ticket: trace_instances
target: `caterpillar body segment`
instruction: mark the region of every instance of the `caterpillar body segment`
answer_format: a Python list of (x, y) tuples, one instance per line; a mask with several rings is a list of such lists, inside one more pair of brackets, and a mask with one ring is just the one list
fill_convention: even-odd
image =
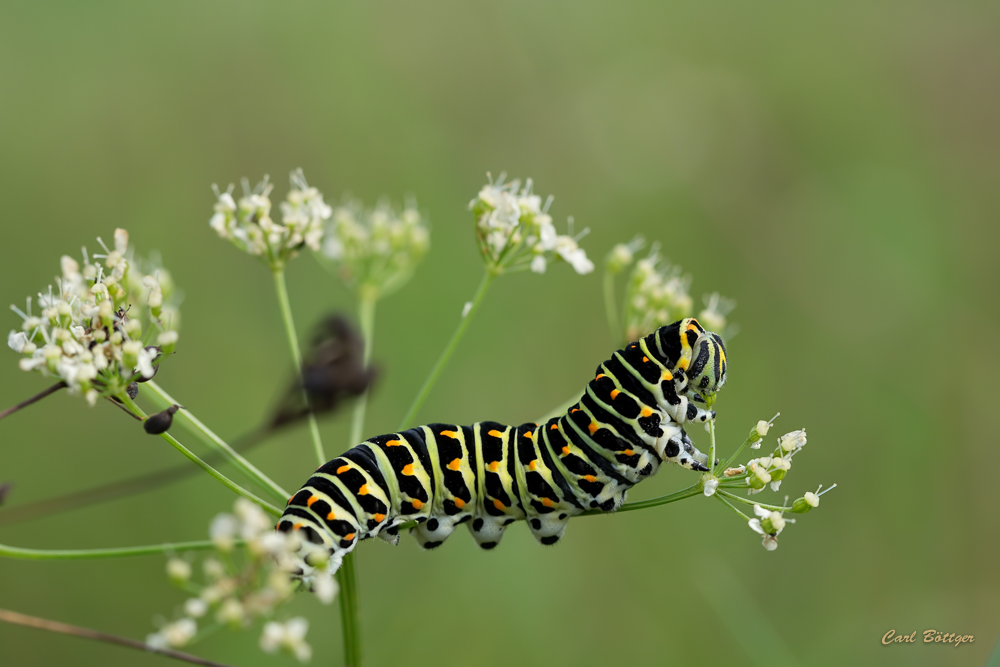
[(623, 503), (628, 489), (655, 473), (666, 460), (696, 471), (706, 471), (707, 457), (695, 448), (683, 425), (713, 419), (716, 414), (701, 405), (725, 384), (727, 367), (724, 344), (718, 335), (704, 330), (692, 317), (664, 327), (616, 352), (599, 366), (576, 404), (565, 413), (542, 424), (529, 423), (513, 426), (486, 421), (467, 426), (435, 423), (372, 438), (320, 467), (291, 499), (276, 529), (299, 532), (311, 549), (323, 548), (339, 559), (361, 540), (378, 535), (395, 545), (401, 524), (417, 521), (412, 531), (420, 547), (431, 549), (441, 545), (460, 524), (465, 524), (483, 549), (495, 548), (509, 525), (523, 518), (538, 541), (549, 546), (560, 540), (569, 518), (588, 510), (614, 511)]

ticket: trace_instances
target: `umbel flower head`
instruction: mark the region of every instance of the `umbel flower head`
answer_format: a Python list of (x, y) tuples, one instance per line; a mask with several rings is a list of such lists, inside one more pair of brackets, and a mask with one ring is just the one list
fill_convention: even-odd
[(497, 272), (529, 269), (537, 273), (544, 273), (550, 261), (566, 261), (579, 275), (593, 272), (594, 266), (578, 242), (589, 230), (573, 235), (571, 218), (569, 235), (558, 235), (548, 211), (552, 201), (551, 195), (543, 203), (541, 197), (533, 193), (533, 181), (527, 178), (523, 188), (519, 179), (504, 183), (505, 173), (499, 179), (484, 186), (468, 206), (476, 218), (476, 230), (480, 251), (488, 266)]
[(420, 214), (414, 201), (408, 201), (400, 211), (387, 200), (383, 199), (372, 209), (366, 209), (360, 201), (349, 200), (335, 209), (327, 225), (321, 254), (336, 267), (341, 278), (356, 290), (369, 293), (373, 297), (385, 296), (397, 290), (409, 280), (416, 266), (429, 250), (429, 232), (426, 219)]
[(114, 248), (110, 249), (98, 238), (104, 253), (91, 255), (83, 248), (82, 264), (68, 256), (61, 257), (61, 274), (47, 290), (38, 294), (36, 305), (41, 312), (34, 314), (30, 296), (25, 311), (11, 307), (23, 320), (20, 330), (8, 333), (8, 346), (21, 355), (20, 368), (60, 379), (73, 393), (83, 393), (92, 405), (102, 396), (120, 395), (133, 381), (152, 378), (162, 356), (173, 351), (177, 342), (178, 316), (173, 285), (168, 272), (148, 262), (149, 274), (138, 270), (144, 263), (135, 259), (128, 243), (128, 233), (122, 228), (114, 232)]
[(246, 178), (242, 181), (243, 195), (238, 202), (233, 198), (233, 184), (223, 193), (213, 184), (217, 199), (210, 225), (218, 234), (249, 254), (261, 257), (274, 270), (280, 270), (304, 245), (318, 252), (324, 231), (324, 222), (332, 216), (332, 209), (324, 202), (322, 194), (315, 188), (308, 185), (300, 168), (290, 174), (291, 187), (285, 201), (280, 204), (282, 222), (275, 222), (271, 217), (271, 202), (269, 197), (272, 187), (267, 176), (252, 190)]
[[(275, 531), (272, 522), (257, 505), (241, 497), (235, 502), (234, 511), (217, 515), (212, 521), (209, 531), (217, 552), (201, 561), (202, 576), (198, 577), (192, 564), (193, 554), (168, 559), (165, 571), (172, 582), (192, 594), (177, 612), (173, 621), (162, 623), (160, 629), (146, 638), (149, 645), (178, 647), (189, 643), (197, 633), (198, 624), (209, 618), (209, 625), (221, 624), (237, 630), (246, 629), (259, 619), (273, 619), (279, 608), (291, 599), (299, 585), (312, 591), (323, 604), (331, 604), (339, 589), (332, 575), (339, 563), (331, 564), (327, 552), (308, 553), (303, 561), (301, 541), (297, 536)], [(311, 650), (305, 640), (307, 625), (300, 619), (291, 619), (286, 623), (270, 622), (265, 625), (260, 645), (268, 653), (284, 648), (304, 662), (310, 657)]]

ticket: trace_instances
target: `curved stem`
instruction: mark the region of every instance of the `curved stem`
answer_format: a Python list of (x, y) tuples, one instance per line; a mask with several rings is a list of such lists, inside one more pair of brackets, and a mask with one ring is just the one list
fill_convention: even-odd
[(103, 642), (156, 654), (190, 663), (207, 667), (228, 667), (227, 665), (170, 649), (154, 647), (138, 641), (90, 629), (23, 614), (0, 608), (0, 621), (16, 625), (24, 626)]
[[(375, 317), (376, 298), (363, 292), (359, 304), (359, 317), (361, 330), (364, 342), (363, 357), (363, 367), (368, 368), (372, 352), (372, 346)], [(349, 438), (349, 442), (352, 446), (358, 443), (363, 434), (367, 403), (369, 393), (367, 389), (356, 401), (354, 407)]]
[[(625, 503), (617, 510), (611, 514), (645, 509), (671, 503), (701, 494), (702, 492), (702, 485), (701, 482), (675, 493), (651, 499), (632, 503)], [(585, 516), (605, 514), (610, 514), (601, 510), (587, 510), (578, 516)]]
[(791, 511), (791, 507), (780, 506), (763, 503), (741, 497), (731, 493), (720, 490), (719, 489), (716, 494), (741, 503), (749, 505), (758, 505), (763, 508), (774, 511)]
[[(249, 477), (263, 486), (277, 499), (283, 502), (289, 497), (289, 493), (277, 484), (236, 451), (198, 419), (186, 408), (177, 413), (181, 419), (199, 438), (213, 449), (219, 452)], [(158, 385), (153, 380), (144, 383), (156, 396), (169, 405), (174, 405), (179, 403)]]
[[(263, 500), (226, 477), (185, 447), (166, 431), (159, 435), (200, 468), (231, 490), (253, 502), (269, 513), (275, 516), (279, 516), (283, 513), (278, 508)], [(124, 405), (134, 414), (144, 420), (146, 415), (127, 394), (122, 393), (119, 397)]]
[(717, 491), (714, 495), (717, 499), (728, 507), (733, 511), (739, 515), (744, 521), (749, 521), (750, 517), (747, 516), (728, 500), (721, 494)]
[[(302, 358), (294, 322), (292, 315), (283, 268), (275, 268), (273, 272), (277, 296), (285, 329), (293, 359), (296, 374), (301, 376), (302, 368)], [(311, 410), (309, 398), (303, 387), (303, 395), (306, 406), (310, 407), (310, 411), (307, 418), (317, 460), (320, 466), (327, 462), (316, 418)]]
[(581, 394), (578, 392), (574, 397), (566, 401), (557, 407), (551, 410), (543, 416), (537, 419), (534, 423), (543, 424), (553, 417), (558, 417), (563, 415), (574, 405), (580, 400)]
[(169, 543), (131, 547), (100, 549), (62, 550), (45, 550), (21, 548), (0, 544), (0, 557), (12, 558), (26, 560), (87, 560), (116, 558), (191, 551), (210, 550), (215, 548), (214, 543), (209, 540), (199, 541)]
[(67, 386), (64, 382), (60, 381), (32, 397), (23, 401), (12, 407), (0, 412), (0, 420), (46, 397)]
[(480, 305), (490, 285), (498, 273), (488, 268), (484, 274), (471, 303), (470, 309), (460, 321), (454, 333), (431, 371), (400, 424), (399, 429), (402, 430), (413, 425), (413, 421), (430, 392), (453, 353)]

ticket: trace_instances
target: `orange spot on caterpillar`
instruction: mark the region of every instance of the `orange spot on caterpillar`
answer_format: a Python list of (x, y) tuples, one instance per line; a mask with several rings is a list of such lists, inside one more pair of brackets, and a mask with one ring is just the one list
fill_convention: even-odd
[(459, 498), (455, 498), (453, 502), (457, 508), (462, 509), (465, 505), (465, 501)]
[(499, 431), (495, 429), (488, 431), (488, 433), (491, 437), (501, 438), (503, 434)]
[(546, 507), (552, 507), (555, 505), (554, 501), (548, 498), (542, 498), (541, 501), (542, 505)]
[(373, 519), (380, 523), (386, 518), (384, 514), (378, 513), (377, 513), (373, 515)]
[(348, 541), (353, 540), (356, 535), (357, 534), (352, 532), (344, 536), (343, 539)]
[(592, 422), (588, 425), (588, 429), (591, 434), (594, 434), (600, 427), (596, 422)]
[(648, 357), (644, 356), (643, 357), (642, 359), (643, 363), (648, 363), (649, 361)]
[(344, 465), (337, 468), (336, 473), (337, 474), (339, 475), (344, 473), (351, 469), (348, 465)]
[(595, 380), (599, 380), (607, 376), (603, 373), (600, 373), (596, 375)]
[(613, 401), (621, 392), (619, 390), (615, 389), (610, 392), (610, 396)]
[(304, 524), (300, 523), (296, 523), (294, 524), (293, 525), (293, 530), (299, 530), (302, 526)]
[(402, 472), (405, 475), (414, 475), (414, 471), (413, 464), (408, 464), (403, 467)]
[(682, 369), (683, 370), (687, 370), (689, 364), (689, 360), (685, 358), (681, 358), (678, 363), (678, 367)]
[(533, 439), (534, 435), (533, 431), (528, 431), (523, 434), (525, 438)]
[(530, 471), (535, 471), (537, 468), (537, 460), (533, 460), (527, 465), (527, 469)]
[(289, 498), (287, 503), (285, 504), (292, 504), (290, 503), (294, 500), (294, 496), (293, 496)]
[(550, 430), (557, 430), (558, 428), (558, 423), (554, 423), (550, 426)]
[(441, 432), (441, 435), (443, 435), (453, 439), (457, 439), (459, 434), (455, 431), (446, 430)]
[(592, 475), (587, 475), (583, 476), (583, 479), (589, 482), (596, 482), (597, 480), (596, 476)]
[(666, 370), (662, 372), (661, 380), (666, 381), (674, 380), (673, 379), (671, 372)]
[(412, 506), (416, 509), (419, 510), (423, 507), (423, 502), (419, 500), (415, 499), (411, 501), (410, 501)]
[(630, 448), (625, 450), (622, 453), (627, 456), (630, 456), (634, 455), (634, 451)]
[(335, 518), (335, 514), (332, 510), (331, 512), (329, 512), (326, 518), (327, 521), (333, 521)]
[(562, 449), (562, 455), (565, 456), (570, 454), (570, 449), (569, 445), (565, 445)]
[(368, 495), (369, 493), (369, 489), (367, 484), (363, 484), (360, 488), (358, 492), (358, 495)]
[(642, 417), (648, 417), (652, 415), (653, 414), (653, 410), (647, 406), (642, 408), (641, 413), (640, 413)]
[(307, 507), (311, 507), (314, 503), (318, 501), (319, 499), (317, 496), (313, 495), (307, 500)]
[(451, 470), (456, 471), (460, 470), (461, 466), (461, 458), (456, 458), (446, 465)]
[(574, 413), (580, 411), (578, 408), (574, 408), (569, 411), (572, 413)]
[(494, 472), (498, 472), (499, 468), (499, 461), (493, 461), (488, 464), (487, 467), (490, 471)]
[(500, 500), (496, 499), (493, 501), (495, 508), (500, 511), (505, 511), (506, 507)]
[(401, 446), (402, 442), (400, 440), (394, 439), (386, 442), (385, 445), (387, 447)]

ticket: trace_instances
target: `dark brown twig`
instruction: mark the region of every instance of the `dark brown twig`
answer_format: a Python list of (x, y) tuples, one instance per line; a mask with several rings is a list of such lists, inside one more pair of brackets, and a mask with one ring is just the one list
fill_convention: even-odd
[(64, 382), (60, 381), (36, 395), (0, 413), (0, 420), (46, 397), (67, 386)]
[(156, 648), (141, 642), (89, 629), (31, 616), (3, 609), (0, 609), (0, 621), (23, 626), (104, 642), (160, 655), (198, 665), (209, 667), (230, 667), (229, 665), (209, 660), (185, 653), (169, 649)]

